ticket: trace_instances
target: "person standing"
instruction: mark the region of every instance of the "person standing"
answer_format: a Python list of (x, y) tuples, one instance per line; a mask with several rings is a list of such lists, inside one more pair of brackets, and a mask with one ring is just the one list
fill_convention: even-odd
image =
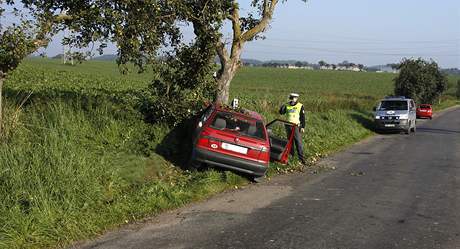
[[(305, 116), (305, 110), (303, 104), (299, 102), (299, 94), (295, 93), (291, 93), (289, 97), (289, 101), (287, 104), (283, 104), (280, 109), (279, 113), (282, 115), (286, 115), (287, 121), (293, 123), (297, 125), (294, 132), (294, 143), (297, 150), (298, 157), (302, 164), (306, 164), (306, 162), (303, 153), (303, 146), (302, 135), (305, 131), (306, 120)], [(292, 146), (291, 154), (294, 154), (294, 149)]]

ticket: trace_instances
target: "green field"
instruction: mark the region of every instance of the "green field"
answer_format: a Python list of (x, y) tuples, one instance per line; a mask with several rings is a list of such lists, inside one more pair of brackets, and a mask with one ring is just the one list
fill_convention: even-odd
[[(74, 241), (95, 236), (107, 229), (195, 201), (236, 186), (247, 184), (247, 179), (232, 173), (212, 170), (200, 172), (191, 172), (180, 169), (177, 162), (184, 160), (184, 155), (177, 152), (183, 143), (172, 128), (166, 124), (151, 125), (145, 122), (141, 114), (132, 103), (138, 91), (145, 89), (155, 77), (152, 73), (120, 75), (116, 65), (110, 62), (89, 62), (76, 66), (61, 65), (57, 60), (32, 59), (27, 61), (9, 77), (5, 85), (6, 112), (5, 135), (0, 143), (0, 248), (40, 248), (66, 245)], [(393, 74), (386, 74), (258, 68), (242, 68), (232, 84), (232, 95), (239, 98), (242, 106), (259, 111), (269, 120), (278, 117), (277, 110), (291, 91), (299, 92), (307, 110), (307, 134), (304, 139), (310, 163), (372, 134), (371, 108), (379, 99), (392, 92)], [(454, 85), (456, 78), (450, 77), (450, 88), (438, 107), (445, 107), (457, 103), (453, 96), (455, 92)], [(285, 166), (272, 164), (269, 176), (298, 169), (295, 165)]]

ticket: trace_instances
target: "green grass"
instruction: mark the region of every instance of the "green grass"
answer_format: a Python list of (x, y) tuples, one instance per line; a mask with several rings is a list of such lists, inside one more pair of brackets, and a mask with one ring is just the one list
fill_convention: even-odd
[[(112, 96), (126, 96), (147, 86), (154, 77), (151, 73), (120, 75), (115, 64), (108, 62), (90, 62), (76, 66), (61, 65), (55, 60), (28, 60), (6, 82), (6, 110), (5, 135), (0, 142), (0, 237), (0, 248), (41, 248), (66, 245), (70, 242), (95, 236), (107, 229), (195, 201), (230, 188), (248, 183), (246, 179), (233, 173), (210, 170), (202, 172), (183, 171), (157, 153), (166, 145), (170, 148), (180, 145), (180, 141), (170, 142), (166, 136), (172, 129), (166, 125), (150, 125), (144, 122), (141, 113), (119, 101)], [(232, 95), (241, 99), (242, 106), (262, 112), (267, 121), (278, 117), (277, 110), (291, 91), (299, 92), (308, 112), (307, 131), (304, 141), (308, 158), (313, 162), (319, 158), (371, 135), (371, 109), (378, 99), (391, 92), (393, 74), (384, 74), (256, 68), (242, 68), (232, 84)], [(269, 176), (292, 170), (296, 167), (273, 164), (270, 169)], [(450, 93), (456, 91), (450, 89), (439, 106), (443, 108), (456, 103)], [(29, 91), (33, 93), (24, 106), (17, 108)]]

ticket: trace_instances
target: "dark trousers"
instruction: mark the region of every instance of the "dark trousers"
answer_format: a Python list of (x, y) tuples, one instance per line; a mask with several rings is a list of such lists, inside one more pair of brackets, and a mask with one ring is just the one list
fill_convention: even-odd
[[(302, 135), (300, 131), (300, 127), (296, 127), (294, 130), (294, 135), (293, 144), (290, 152), (293, 157), (295, 153), (294, 149), (294, 145), (295, 147), (300, 161), (304, 163), (305, 163), (305, 160), (303, 152), (303, 146)], [(286, 127), (288, 132), (288, 138), (290, 138), (290, 128)]]

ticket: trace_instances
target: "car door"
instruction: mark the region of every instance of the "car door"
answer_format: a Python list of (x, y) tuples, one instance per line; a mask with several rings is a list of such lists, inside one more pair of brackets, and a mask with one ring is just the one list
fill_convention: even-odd
[(270, 143), (270, 159), (273, 161), (279, 162), (283, 164), (287, 164), (289, 159), (289, 155), (292, 148), (294, 137), (294, 132), (297, 126), (297, 125), (280, 119), (276, 119), (268, 124), (266, 127)]
[(192, 143), (195, 144), (196, 140), (201, 132), (205, 124), (208, 120), (211, 115), (215, 109), (213, 105), (209, 105), (200, 113), (202, 113), (199, 117), (194, 123), (194, 127), (192, 137)]

